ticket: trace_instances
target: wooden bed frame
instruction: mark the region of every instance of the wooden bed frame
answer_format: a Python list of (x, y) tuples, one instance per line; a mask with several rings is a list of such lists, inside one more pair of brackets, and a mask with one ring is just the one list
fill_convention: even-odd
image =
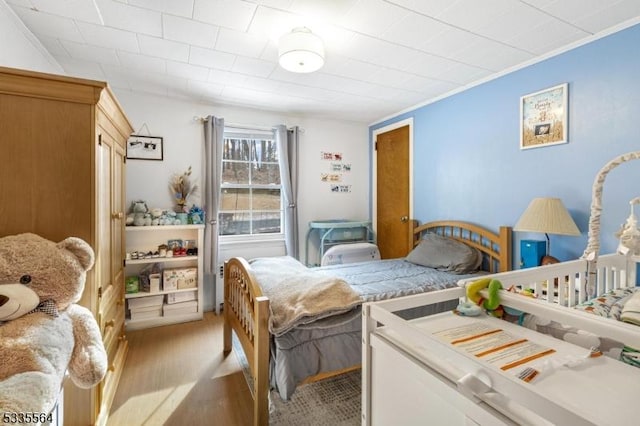
[[(269, 425), (269, 333), (268, 329), (269, 309), (269, 299), (264, 296), (248, 262), (244, 258), (234, 257), (224, 263), (224, 353), (228, 354), (232, 349), (232, 331), (235, 332), (246, 356), (252, 375), (254, 387), (254, 425)], [(415, 247), (419, 242), (421, 235), (428, 232), (440, 234), (455, 239), (480, 250), (484, 255), (483, 269), (491, 273), (511, 270), (511, 227), (501, 226), (498, 234), (476, 225), (459, 221), (436, 221), (417, 226), (417, 221), (412, 221), (410, 235), (411, 247)]]
[(417, 225), (417, 221), (413, 221), (413, 226), (410, 233), (411, 247), (415, 247), (420, 243), (421, 235), (425, 232), (434, 233), (454, 239), (481, 251), (484, 257), (482, 269), (491, 273), (502, 272), (511, 270), (512, 262), (511, 263), (512, 243), (511, 228), (506, 226), (501, 226), (497, 234), (479, 226), (470, 223), (459, 221), (439, 221), (429, 222), (419, 226)]

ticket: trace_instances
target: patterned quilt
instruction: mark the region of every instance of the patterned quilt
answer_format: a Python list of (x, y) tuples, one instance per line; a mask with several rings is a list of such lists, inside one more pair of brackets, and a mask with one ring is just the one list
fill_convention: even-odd
[[(522, 325), (539, 332), (544, 333), (588, 349), (594, 347), (600, 349), (605, 355), (622, 361), (633, 366), (640, 367), (640, 348), (632, 348), (621, 342), (580, 330), (574, 327), (570, 327), (532, 315), (527, 314), (523, 320)], [(626, 288), (613, 290), (574, 307), (577, 309), (598, 316), (621, 320), (625, 306), (634, 296), (640, 295), (637, 288)]]
[(575, 308), (599, 316), (621, 320), (621, 314), (626, 302), (631, 298), (636, 291), (637, 288), (623, 288), (614, 290), (576, 306)]

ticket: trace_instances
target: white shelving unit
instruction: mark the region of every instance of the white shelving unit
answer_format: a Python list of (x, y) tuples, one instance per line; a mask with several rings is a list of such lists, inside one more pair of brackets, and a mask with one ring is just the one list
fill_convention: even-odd
[[(131, 260), (126, 260), (125, 276), (137, 276), (145, 266), (155, 263), (163, 264), (163, 269), (189, 267), (197, 267), (197, 288), (162, 290), (158, 292), (146, 292), (130, 293), (125, 295), (127, 302), (127, 317), (124, 325), (128, 331), (203, 319), (203, 266), (202, 255), (204, 247), (204, 225), (170, 225), (168, 226), (126, 226), (126, 250), (129, 254), (134, 251), (144, 252), (155, 251), (159, 245), (166, 244), (170, 240), (178, 239), (183, 240), (194, 240), (198, 249), (198, 256), (161, 257)], [(186, 292), (197, 292), (197, 312), (193, 313), (132, 320), (128, 314), (129, 300), (161, 295)]]

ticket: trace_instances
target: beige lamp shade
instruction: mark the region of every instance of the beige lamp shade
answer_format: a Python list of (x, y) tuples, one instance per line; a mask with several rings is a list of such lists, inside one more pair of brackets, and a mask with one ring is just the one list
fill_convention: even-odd
[(536, 232), (548, 234), (553, 234), (577, 236), (581, 234), (576, 224), (559, 198), (534, 198), (526, 209), (513, 229), (516, 231), (529, 232)]

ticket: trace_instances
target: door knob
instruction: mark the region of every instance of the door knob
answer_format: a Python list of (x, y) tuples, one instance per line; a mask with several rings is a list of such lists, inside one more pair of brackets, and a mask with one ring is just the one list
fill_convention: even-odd
[(408, 222), (409, 219), (408, 216), (402, 216), (400, 219), (402, 223), (404, 223)]

